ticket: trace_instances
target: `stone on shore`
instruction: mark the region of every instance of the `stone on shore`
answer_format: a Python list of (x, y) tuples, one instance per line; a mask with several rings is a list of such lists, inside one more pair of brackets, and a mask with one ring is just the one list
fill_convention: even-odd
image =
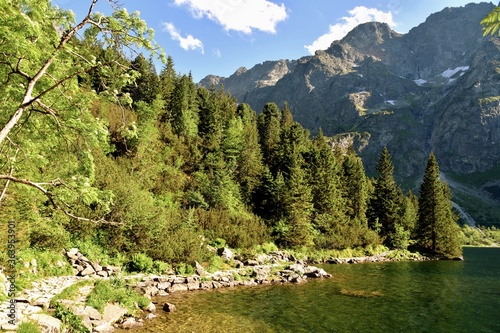
[(164, 304), (163, 309), (166, 312), (175, 312), (176, 310), (176, 306), (174, 304), (170, 303), (169, 304), (168, 302)]

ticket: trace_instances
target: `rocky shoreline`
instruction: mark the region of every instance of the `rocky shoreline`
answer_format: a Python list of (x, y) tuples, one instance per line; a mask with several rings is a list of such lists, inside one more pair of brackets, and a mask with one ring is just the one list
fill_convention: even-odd
[[(92, 281), (111, 278), (115, 276), (128, 280), (127, 285), (148, 298), (167, 296), (172, 293), (266, 284), (301, 283), (313, 278), (330, 278), (330, 274), (311, 264), (349, 264), (394, 261), (390, 256), (391, 251), (373, 256), (345, 258), (329, 258), (319, 261), (312, 262), (297, 259), (292, 255), (279, 251), (258, 255), (253, 258), (244, 258), (240, 256), (234, 256), (230, 249), (224, 248), (217, 252), (223, 260), (231, 265), (232, 269), (209, 272), (200, 264), (196, 263), (195, 274), (189, 275), (170, 274), (154, 275), (150, 274), (122, 275), (120, 267), (102, 266), (90, 261), (76, 249), (71, 249), (65, 253), (74, 270), (75, 276), (53, 277), (33, 282), (31, 289), (27, 289), (14, 299), (16, 307), (16, 325), (11, 325), (7, 316), (0, 318), (0, 329), (9, 332), (15, 332), (20, 322), (28, 320), (37, 322), (42, 331), (51, 333), (64, 332), (62, 321), (47, 314), (51, 300), (69, 286), (86, 279)], [(93, 288), (88, 285), (79, 290), (79, 298), (75, 301), (62, 301), (62, 303), (82, 319), (83, 324), (92, 332), (112, 332), (116, 327), (127, 328), (142, 326), (144, 321), (154, 319), (156, 307), (152, 302), (143, 310), (141, 315), (131, 316), (127, 314), (127, 310), (115, 304), (108, 304), (103, 313), (85, 305), (85, 297)], [(0, 305), (0, 312), (7, 314), (11, 305), (10, 299)], [(167, 312), (175, 311), (175, 305), (167, 302), (160, 307)], [(414, 255), (406, 259), (411, 260), (425, 260), (438, 259)], [(7, 283), (3, 288), (8, 288)]]

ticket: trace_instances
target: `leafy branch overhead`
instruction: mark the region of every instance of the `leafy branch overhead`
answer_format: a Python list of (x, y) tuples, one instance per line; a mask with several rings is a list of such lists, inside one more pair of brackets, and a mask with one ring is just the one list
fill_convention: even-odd
[(500, 26), (500, 6), (497, 6), (482, 19), (480, 23), (483, 25), (483, 36), (491, 35), (495, 35), (498, 32), (500, 36), (500, 32), (499, 30)]
[[(102, 85), (101, 93), (106, 91), (126, 102), (131, 100), (126, 94), (117, 95), (121, 88), (135, 79), (124, 59), (141, 49), (157, 55), (163, 60), (163, 50), (152, 41), (154, 33), (136, 13), (131, 14), (110, 2), (115, 10), (110, 17), (93, 11), (98, 0), (90, 1), (87, 15), (77, 24), (73, 13), (53, 7), (50, 1), (19, 0), (0, 3), (0, 34), (0, 95), (2, 102), (0, 108), (0, 179), (4, 180), (1, 199), (5, 198), (6, 190), (10, 182), (27, 185), (51, 182), (46, 179), (80, 179), (79, 184), (93, 184), (93, 161), (90, 153), (93, 149), (107, 145), (108, 131), (104, 122), (92, 116), (90, 108), (96, 99), (96, 91), (79, 89), (79, 80), (89, 73), (105, 74), (114, 76), (114, 86)], [(116, 56), (105, 58), (96, 56), (95, 49), (112, 49)], [(78, 185), (75, 190), (81, 194), (87, 190)], [(54, 197), (48, 197), (55, 207)], [(69, 210), (64, 211), (70, 216)]]

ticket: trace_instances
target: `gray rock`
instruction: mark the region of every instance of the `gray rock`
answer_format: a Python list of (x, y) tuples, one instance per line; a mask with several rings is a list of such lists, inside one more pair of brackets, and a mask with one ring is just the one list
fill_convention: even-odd
[(165, 303), (163, 307), (163, 310), (166, 312), (175, 312), (176, 310), (176, 308), (174, 304), (170, 303)]
[(259, 262), (255, 260), (251, 259), (248, 260), (244, 263), (248, 266), (258, 266), (259, 264)]
[(165, 290), (169, 293), (183, 291), (188, 291), (188, 288), (186, 284), (174, 284), (170, 287), (166, 289), (168, 290)]
[(195, 269), (197, 274), (201, 276), (203, 276), (205, 274), (205, 270), (204, 270), (203, 266), (196, 261), (195, 262)]
[(270, 267), (268, 266), (254, 266), (252, 276), (257, 280), (265, 280), (268, 276), (270, 273)]
[(1, 325), (1, 329), (4, 331), (17, 331), (18, 327), (18, 325), (6, 323), (6, 324)]
[(155, 312), (156, 310), (156, 305), (155, 307), (154, 303), (150, 302), (148, 306), (145, 309), (146, 311), (151, 312)]
[(289, 269), (295, 272), (300, 275), (303, 275), (305, 273), (305, 269), (303, 265), (299, 264), (293, 264), (289, 266)]
[(106, 271), (102, 270), (98, 272), (97, 271), (97, 275), (103, 277), (108, 277), (109, 275), (110, 274)]
[(142, 327), (143, 325), (143, 323), (136, 320), (135, 318), (131, 317), (126, 319), (119, 325), (124, 329), (129, 329), (133, 328)]
[(234, 254), (233, 253), (229, 248), (225, 247), (224, 248), (218, 249), (217, 254), (223, 259), (227, 261), (233, 259)]
[(34, 314), (30, 316), (30, 318), (35, 321), (42, 330), (43, 333), (57, 333), (61, 332), (61, 328), (62, 322), (58, 319), (45, 314)]
[(83, 313), (86, 317), (87, 316), (92, 320), (101, 320), (102, 318), (102, 316), (100, 312), (96, 309), (92, 307), (88, 306), (87, 306), (83, 309)]
[(108, 323), (105, 323), (93, 328), (93, 332), (102, 333), (109, 333), (114, 331), (115, 329), (112, 325)]
[(167, 282), (158, 282), (157, 284), (157, 288), (160, 290), (164, 290), (170, 287), (171, 285), (171, 283)]
[(107, 323), (112, 324), (119, 320), (119, 319), (127, 313), (127, 309), (115, 304), (107, 304), (104, 309), (102, 317)]
[(89, 265), (78, 273), (79, 276), (86, 276), (95, 274), (95, 270)]
[(153, 313), (148, 313), (150, 314), (146, 315), (145, 319), (147, 320), (151, 320), (157, 317), (157, 315)]

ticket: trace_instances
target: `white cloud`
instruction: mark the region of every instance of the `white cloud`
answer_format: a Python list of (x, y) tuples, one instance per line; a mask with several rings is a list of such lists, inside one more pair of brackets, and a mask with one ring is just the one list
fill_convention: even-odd
[(221, 51), (218, 49), (214, 49), (213, 52), (214, 57), (217, 58), (221, 58), (222, 56)]
[(329, 25), (329, 32), (319, 37), (310, 45), (303, 46), (312, 54), (317, 50), (323, 50), (328, 48), (333, 41), (342, 39), (346, 34), (359, 24), (373, 21), (387, 23), (390, 27), (395, 27), (397, 23), (393, 22), (392, 11), (384, 12), (375, 8), (369, 8), (362, 6), (358, 6), (348, 12), (350, 16), (346, 16), (341, 18), (342, 23), (338, 23), (334, 25)]
[(270, 1), (263, 0), (175, 0), (175, 5), (186, 5), (197, 19), (205, 16), (223, 26), (226, 31), (233, 30), (247, 34), (251, 34), (253, 29), (259, 30), (270, 33), (276, 33), (276, 25), (287, 18), (286, 8), (284, 4), (278, 5)]
[(173, 41), (174, 40), (179, 41), (180, 47), (187, 51), (192, 50), (200, 49), (202, 54), (204, 53), (203, 43), (198, 39), (189, 34), (187, 37), (182, 37), (182, 36), (172, 23), (164, 22), (163, 25), (163, 30), (169, 33)]

